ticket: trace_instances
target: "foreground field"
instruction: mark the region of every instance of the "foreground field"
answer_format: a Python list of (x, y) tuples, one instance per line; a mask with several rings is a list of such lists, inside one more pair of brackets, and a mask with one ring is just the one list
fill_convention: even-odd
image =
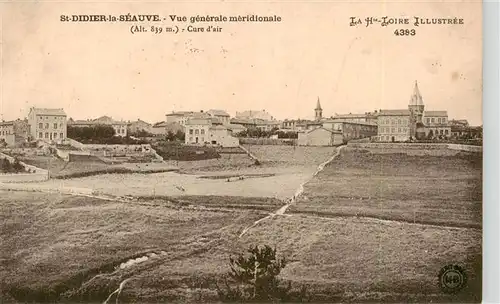
[[(118, 302), (216, 302), (218, 299), (212, 282), (228, 271), (228, 256), (243, 252), (251, 244), (275, 246), (280, 254), (291, 260), (281, 275), (283, 279), (292, 283), (293, 288), (308, 286), (308, 297), (313, 302), (479, 302), (481, 289), (481, 160), (479, 155), (462, 154), (450, 157), (369, 154), (367, 151), (343, 150), (339, 157), (305, 185), (303, 196), (287, 210), (288, 216), (278, 216), (261, 222), (241, 237), (239, 234), (253, 223), (281, 207), (283, 202), (271, 197), (251, 196), (251, 193), (263, 194), (261, 189), (294, 188), (287, 184), (286, 178), (294, 174), (294, 170), (314, 168), (320, 157), (307, 157), (291, 147), (281, 153), (266, 154), (263, 147), (250, 152), (261, 155), (264, 160), (259, 170), (273, 172), (278, 164), (292, 163), (285, 155), (295, 157), (300, 165), (285, 174), (227, 183), (224, 179), (198, 178), (185, 182), (195, 181), (193, 190), (186, 189), (183, 195), (170, 196), (160, 190), (175, 182), (195, 177), (187, 175), (157, 174), (153, 179), (126, 180), (122, 175), (107, 175), (105, 181), (96, 177), (74, 179), (81, 188), (85, 184), (91, 188), (113, 190), (120, 194), (132, 193), (140, 198), (130, 201), (103, 200), (95, 198), (30, 192), (0, 192), (0, 283), (4, 302), (25, 302), (36, 299), (38, 302), (102, 302), (127, 278)], [(437, 275), (443, 266), (454, 263), (464, 267), (468, 275), (468, 286), (456, 295), (443, 294), (438, 286)], [(216, 195), (228, 187), (235, 196)], [(311, 172), (295, 171), (296, 175), (303, 174), (304, 180)], [(323, 161), (331, 155), (327, 149)], [(73, 179), (62, 181), (70, 186)], [(147, 186), (158, 180), (156, 187)]]

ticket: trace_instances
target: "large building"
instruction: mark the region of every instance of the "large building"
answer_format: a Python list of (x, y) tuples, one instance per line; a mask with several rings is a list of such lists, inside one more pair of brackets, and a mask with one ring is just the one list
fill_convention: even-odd
[(184, 127), (187, 121), (191, 119), (204, 119), (212, 117), (209, 113), (203, 111), (203, 110), (199, 112), (187, 111), (182, 111), (174, 112), (166, 114), (166, 121), (165, 121), (167, 124), (172, 123), (178, 123)]
[(339, 145), (343, 143), (342, 132), (338, 131), (321, 127), (317, 128), (311, 129), (303, 132), (299, 132), (297, 141), (299, 146), (330, 146)]
[(451, 129), (449, 124), (447, 111), (426, 111), (422, 96), (419, 89), (417, 81), (415, 82), (414, 89), (409, 102), (407, 110), (381, 110), (378, 114), (377, 120), (378, 128), (378, 140), (387, 142), (398, 141), (405, 141), (415, 139), (433, 139), (435, 138), (442, 139), (451, 137)]
[(355, 139), (369, 138), (377, 136), (378, 132), (378, 127), (376, 123), (370, 122), (363, 122), (346, 120), (334, 119), (327, 119), (322, 122), (322, 126), (327, 129), (336, 131), (341, 132), (344, 142)]
[(223, 125), (229, 125), (230, 123), (230, 115), (226, 112), (224, 110), (210, 109), (210, 110), (206, 112), (210, 115), (210, 117), (218, 119)]
[(381, 110), (378, 115), (377, 121), (378, 131), (378, 140), (381, 141), (391, 142), (398, 141), (405, 141), (409, 140), (412, 136), (412, 115), (410, 110), (401, 109), (399, 110)]
[(374, 113), (368, 112), (363, 114), (359, 113), (351, 114), (353, 113), (345, 114), (337, 114), (333, 117), (330, 119), (333, 120), (346, 121), (350, 122), (369, 123), (377, 123), (377, 119), (378, 113), (377, 111), (373, 112)]
[(218, 119), (204, 118), (197, 119), (193, 118), (188, 120), (185, 125), (185, 144), (190, 145), (217, 145), (225, 147), (235, 147), (239, 145), (239, 140), (235, 137), (232, 136), (232, 131), (228, 127), (223, 125)]
[(230, 124), (233, 125), (240, 125), (245, 128), (248, 129), (258, 129), (261, 131), (270, 131), (274, 129), (279, 129), (279, 128), (281, 124), (279, 121), (273, 120), (267, 120), (256, 118), (234, 118), (230, 120)]
[(140, 119), (137, 119), (137, 121), (129, 122), (127, 125), (127, 133), (130, 134), (135, 134), (141, 131), (145, 131), (146, 132), (151, 133), (151, 129), (152, 125)]
[(66, 139), (67, 135), (67, 127), (66, 114), (62, 108), (39, 108), (31, 107), (28, 117), (29, 139), (33, 140), (56, 141), (60, 141)]
[(98, 125), (108, 125), (113, 128), (115, 132), (115, 136), (125, 137), (128, 135), (127, 130), (127, 122), (123, 121), (117, 121), (108, 116), (102, 116), (98, 118), (91, 120), (92, 119), (86, 120), (74, 120), (72, 119), (68, 120), (68, 125), (75, 127), (90, 127)]
[(424, 111), (423, 122), (425, 126), (425, 136), (428, 137), (447, 137), (445, 138), (451, 137), (451, 127), (449, 124), (447, 111)]
[(258, 119), (266, 121), (272, 121), (276, 120), (272, 115), (264, 110), (260, 111), (258, 111), (248, 110), (250, 111), (236, 112), (235, 118), (240, 119)]

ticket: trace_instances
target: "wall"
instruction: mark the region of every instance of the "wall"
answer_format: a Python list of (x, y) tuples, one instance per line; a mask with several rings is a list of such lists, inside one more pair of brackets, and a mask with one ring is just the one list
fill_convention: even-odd
[(483, 147), (481, 146), (466, 145), (456, 144), (448, 144), (448, 149), (455, 150), (471, 152), (477, 152), (479, 153), (483, 151)]
[(56, 152), (57, 156), (67, 162), (70, 160), (70, 154), (75, 155), (88, 155), (92, 154), (88, 151), (78, 151), (68, 150), (56, 149)]
[(239, 140), (240, 144), (257, 145), (297, 145), (297, 140), (295, 139), (281, 139), (261, 138), (239, 138)]
[(448, 149), (460, 151), (473, 152), (482, 152), (482, 146), (464, 145), (457, 144), (435, 143), (369, 143), (349, 142), (348, 146), (353, 148), (368, 149), (394, 149), (417, 150), (433, 150)]

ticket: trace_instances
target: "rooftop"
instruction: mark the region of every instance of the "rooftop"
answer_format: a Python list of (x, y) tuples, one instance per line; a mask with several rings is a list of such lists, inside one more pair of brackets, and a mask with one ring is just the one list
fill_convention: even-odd
[(208, 118), (190, 118), (192, 119), (187, 120), (185, 124), (186, 125), (212, 125), (212, 120)]
[(380, 116), (410, 116), (410, 111), (407, 109), (396, 109), (394, 110), (380, 110), (379, 115)]
[(345, 123), (362, 125), (377, 126), (377, 124), (373, 122), (365, 122), (353, 121), (346, 119), (328, 119), (321, 122), (332, 123)]
[(35, 115), (40, 115), (59, 116), (66, 116), (66, 113), (65, 113), (63, 108), (36, 108), (34, 107), (30, 110), (33, 111)]
[(160, 121), (162, 122), (158, 122), (153, 124), (153, 128), (163, 127), (167, 127), (165, 126), (167, 125), (165, 121)]
[(333, 119), (337, 119), (354, 118), (364, 118), (374, 116), (376, 115), (372, 113), (356, 113), (354, 114), (350, 113), (348, 114), (336, 114), (333, 118)]
[(448, 116), (447, 111), (424, 111), (424, 112), (423, 116), (428, 117), (435, 117), (437, 116), (442, 117), (446, 117)]
[(217, 116), (221, 116), (230, 117), (230, 116), (226, 111), (222, 110), (214, 109), (210, 109), (210, 110), (206, 112), (210, 114), (210, 115)]

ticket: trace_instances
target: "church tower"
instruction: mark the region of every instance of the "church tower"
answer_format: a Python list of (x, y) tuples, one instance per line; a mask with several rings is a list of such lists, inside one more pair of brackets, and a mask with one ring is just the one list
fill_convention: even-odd
[(408, 108), (414, 117), (416, 123), (422, 123), (422, 118), (424, 111), (424, 105), (421, 94), (419, 90), (417, 81), (415, 81), (414, 89), (409, 102)]
[(319, 97), (318, 96), (317, 103), (315, 110), (315, 119), (316, 121), (320, 121), (322, 118), (322, 109), (320, 103)]

